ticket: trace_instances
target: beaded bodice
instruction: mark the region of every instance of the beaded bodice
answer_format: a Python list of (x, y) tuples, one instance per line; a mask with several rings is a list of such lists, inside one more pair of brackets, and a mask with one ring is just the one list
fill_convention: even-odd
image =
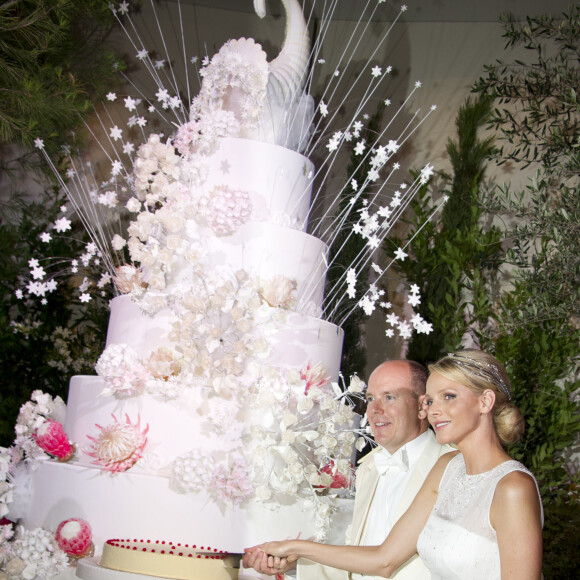
[(484, 473), (473, 475), (466, 474), (464, 458), (460, 453), (449, 462), (440, 484), (437, 502), (419, 538), (418, 545), (419, 555), (432, 574), (432, 580), (499, 580), (501, 576), (499, 552), (496, 534), (490, 522), (490, 509), (497, 484), (504, 476), (513, 471), (523, 471), (531, 476), (530, 472), (520, 463), (514, 460), (509, 460)]

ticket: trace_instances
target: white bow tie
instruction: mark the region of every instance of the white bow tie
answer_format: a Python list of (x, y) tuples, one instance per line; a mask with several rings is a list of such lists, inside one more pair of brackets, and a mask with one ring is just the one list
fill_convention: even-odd
[(405, 448), (400, 450), (391, 455), (389, 455), (387, 451), (382, 451), (374, 455), (375, 464), (376, 468), (380, 475), (383, 475), (389, 469), (398, 469), (405, 472), (409, 471), (409, 465), (408, 454)]

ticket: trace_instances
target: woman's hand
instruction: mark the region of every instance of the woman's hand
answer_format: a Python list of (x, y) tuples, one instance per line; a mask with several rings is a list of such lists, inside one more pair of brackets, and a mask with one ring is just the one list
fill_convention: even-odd
[[(263, 574), (272, 575), (276, 575), (280, 573), (284, 573), (289, 570), (295, 568), (295, 561), (288, 562), (288, 560), (284, 558), (279, 558), (278, 567), (275, 566), (275, 557), (263, 551), (263, 546), (257, 546), (253, 548), (247, 548), (243, 557), (244, 568), (248, 569), (251, 568)], [(283, 564), (285, 560), (286, 565)]]
[(279, 541), (269, 542), (250, 548), (245, 549), (246, 554), (243, 558), (254, 563), (260, 562), (262, 569), (266, 568), (268, 573), (284, 571), (292, 567), (291, 565), (298, 559), (295, 548), (292, 547), (293, 542), (291, 541)]

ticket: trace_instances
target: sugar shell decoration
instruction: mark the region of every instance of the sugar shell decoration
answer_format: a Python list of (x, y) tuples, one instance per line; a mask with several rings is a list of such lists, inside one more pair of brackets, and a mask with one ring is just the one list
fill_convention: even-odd
[(90, 525), (84, 520), (76, 518), (71, 518), (60, 523), (55, 534), (55, 538), (58, 545), (70, 558), (76, 560), (88, 556), (94, 555), (94, 545), (92, 541), (92, 531)]
[(57, 458), (61, 462), (67, 462), (74, 456), (76, 448), (69, 440), (61, 423), (48, 418), (36, 430), (33, 437), (37, 445), (44, 451), (50, 455)]

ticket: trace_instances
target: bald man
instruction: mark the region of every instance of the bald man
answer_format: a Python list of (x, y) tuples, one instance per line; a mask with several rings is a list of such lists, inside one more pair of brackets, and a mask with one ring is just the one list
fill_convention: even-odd
[[(449, 446), (439, 446), (426, 420), (419, 418), (419, 396), (424, 395), (428, 371), (421, 365), (411, 361), (394, 360), (382, 363), (371, 374), (366, 392), (367, 416), (377, 447), (360, 461), (356, 474), (356, 492), (352, 524), (347, 535), (347, 541), (354, 545), (377, 545), (383, 542), (394, 524), (409, 506), (433, 465), (441, 455), (452, 450)], [(297, 569), (297, 580), (378, 580), (378, 577), (364, 576), (313, 563), (304, 559), (299, 559)], [(430, 574), (416, 554), (399, 568), (392, 578), (399, 580), (430, 580)], [(258, 552), (244, 555), (244, 568), (252, 567), (260, 572), (269, 574), (264, 559)]]

